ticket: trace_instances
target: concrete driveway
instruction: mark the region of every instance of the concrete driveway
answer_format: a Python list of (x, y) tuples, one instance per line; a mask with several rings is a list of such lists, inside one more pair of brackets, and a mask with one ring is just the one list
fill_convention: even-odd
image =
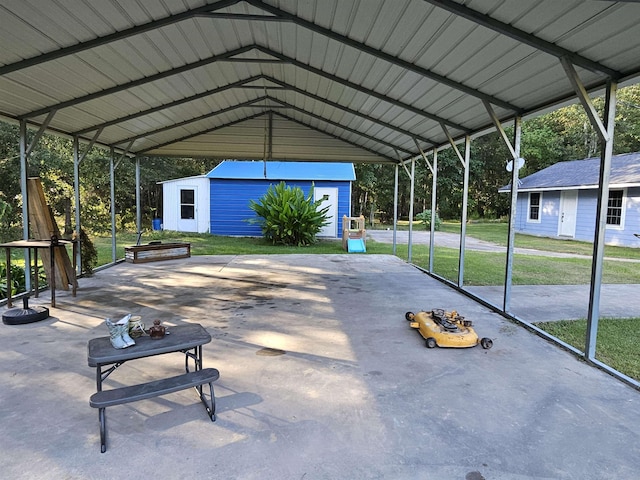
[[(212, 479), (458, 479), (462, 480), (635, 479), (640, 471), (640, 393), (472, 301), (391, 255), (334, 255), (211, 256), (144, 264), (121, 264), (81, 280), (77, 298), (61, 291), (50, 319), (23, 326), (0, 325), (0, 471), (6, 479), (132, 479), (194, 477)], [(103, 318), (116, 317), (128, 312), (142, 315), (150, 324), (155, 317), (170, 325), (196, 321), (207, 328), (214, 340), (204, 347), (205, 367), (219, 368), (217, 421), (211, 424), (193, 391), (187, 391), (107, 409), (108, 451), (100, 454), (97, 412), (89, 406), (88, 398), (95, 390), (95, 371), (87, 366), (86, 346), (89, 339), (107, 334)], [(420, 335), (408, 326), (403, 313), (438, 307), (457, 310), (473, 321), (479, 334), (494, 339), (493, 349), (426, 349)], [(180, 353), (125, 363), (107, 379), (107, 386), (121, 386), (179, 373), (183, 363)]]

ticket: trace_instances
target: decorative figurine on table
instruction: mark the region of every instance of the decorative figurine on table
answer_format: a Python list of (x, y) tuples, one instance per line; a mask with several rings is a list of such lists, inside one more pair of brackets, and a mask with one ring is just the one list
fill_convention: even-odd
[(129, 319), (131, 318), (131, 314), (127, 314), (122, 319), (117, 322), (112, 322), (110, 318), (106, 318), (105, 322), (109, 330), (111, 343), (114, 348), (121, 349), (135, 345), (135, 341), (128, 335), (129, 325)]
[(145, 326), (142, 321), (142, 317), (138, 315), (132, 316), (129, 320), (129, 335), (134, 339), (139, 337), (145, 334)]
[(152, 339), (160, 339), (164, 337), (165, 335), (165, 327), (160, 324), (160, 320), (156, 319), (153, 323), (153, 326), (149, 328), (149, 334)]

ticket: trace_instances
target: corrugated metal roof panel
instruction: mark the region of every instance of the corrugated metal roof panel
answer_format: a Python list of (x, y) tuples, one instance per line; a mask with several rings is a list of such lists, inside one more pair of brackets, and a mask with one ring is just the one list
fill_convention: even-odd
[[(347, 143), (346, 152), (364, 161), (392, 161), (399, 150), (404, 158), (418, 154), (412, 134), (428, 147), (449, 142), (440, 125), (445, 123), (455, 138), (492, 127), (482, 100), (489, 100), (499, 118), (505, 120), (575, 96), (558, 57), (571, 57), (585, 86), (602, 88), (609, 74), (633, 78), (640, 74), (640, 3), (570, 0), (469, 0), (373, 0), (364, 2), (276, 0), (251, 1), (211, 0), (68, 0), (64, 2), (23, 1), (0, 4), (3, 27), (0, 32), (0, 115), (40, 122), (47, 116), (48, 110), (66, 101), (79, 102), (60, 109), (52, 119), (51, 128), (72, 134), (80, 131), (87, 140), (102, 123), (123, 119), (121, 124), (105, 127), (98, 141), (105, 145), (121, 146), (134, 137), (132, 153), (178, 154), (204, 154), (201, 140), (189, 143), (184, 133), (199, 136), (209, 128), (229, 125), (227, 131), (242, 134), (233, 124), (258, 112), (242, 103), (263, 94), (295, 106), (284, 113), (297, 122), (327, 134), (327, 148), (322, 151), (332, 158)], [(300, 90), (245, 91), (241, 86), (183, 104), (170, 104), (193, 95), (262, 74)], [(248, 154), (242, 141), (211, 148), (231, 156)], [(287, 158), (298, 145), (279, 144), (275, 136), (273, 144)], [(281, 21), (261, 21), (256, 15), (281, 16)], [(182, 124), (210, 112), (215, 118)], [(216, 15), (221, 14), (252, 14), (251, 19)], [(485, 20), (502, 23), (501, 29), (486, 27)], [(282, 105), (272, 101), (265, 104), (277, 112)], [(264, 79), (252, 82), (252, 86), (274, 84)], [(303, 95), (301, 91), (326, 98), (329, 102)], [(155, 132), (175, 122), (181, 126)], [(146, 112), (167, 104), (166, 110)], [(506, 30), (519, 29), (515, 36)], [(303, 149), (299, 155), (312, 155)]]
[(309, 162), (239, 161), (231, 161), (225, 160), (209, 172), (205, 177), (219, 179), (242, 179), (251, 180), (255, 179), (280, 180), (320, 180), (355, 181), (355, 172), (353, 164), (349, 163)]

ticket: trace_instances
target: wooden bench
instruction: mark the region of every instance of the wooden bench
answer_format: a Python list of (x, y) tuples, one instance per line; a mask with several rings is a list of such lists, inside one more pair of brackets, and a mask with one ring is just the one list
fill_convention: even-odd
[[(211, 421), (215, 421), (215, 400), (213, 386), (213, 382), (219, 378), (219, 370), (212, 368), (206, 368), (173, 377), (130, 386), (101, 391), (94, 394), (90, 397), (90, 406), (99, 409), (101, 448), (103, 454), (106, 450), (106, 421), (105, 408), (112, 406), (133, 402), (167, 394), (194, 387), (206, 409)], [(209, 395), (210, 401), (208, 404), (202, 389), (203, 384), (209, 384)]]
[(125, 246), (125, 261), (131, 263), (142, 263), (166, 260), (181, 259), (190, 257), (190, 243), (170, 243), (152, 242), (148, 244), (129, 246)]

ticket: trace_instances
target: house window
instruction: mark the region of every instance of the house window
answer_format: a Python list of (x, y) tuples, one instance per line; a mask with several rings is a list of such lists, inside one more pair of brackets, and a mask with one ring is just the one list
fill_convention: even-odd
[(195, 191), (192, 189), (180, 189), (180, 205), (181, 219), (195, 219)]
[(622, 225), (623, 211), (623, 200), (624, 194), (623, 190), (610, 190), (608, 199), (607, 214), (606, 224), (609, 226), (619, 227)]
[(529, 197), (528, 221), (533, 222), (540, 222), (540, 214), (541, 196), (541, 192), (530, 192)]

